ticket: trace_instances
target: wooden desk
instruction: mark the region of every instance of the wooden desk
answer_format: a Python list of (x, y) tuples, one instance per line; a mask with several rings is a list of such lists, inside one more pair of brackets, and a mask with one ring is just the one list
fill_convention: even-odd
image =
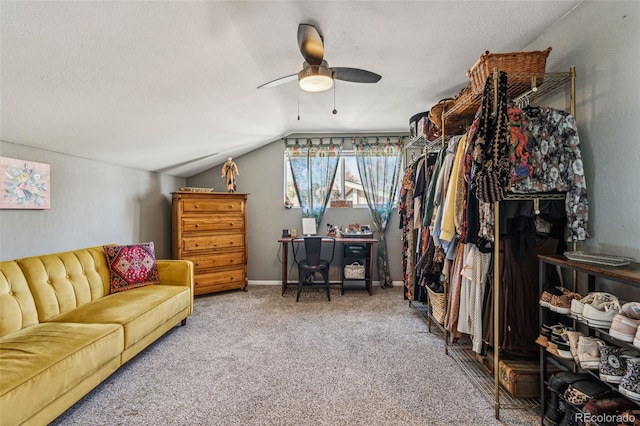
[[(366, 280), (366, 288), (369, 294), (372, 295), (373, 265), (373, 246), (378, 240), (374, 238), (337, 237), (335, 239), (336, 243), (357, 244), (366, 244), (369, 249), (368, 280)], [(287, 270), (288, 268), (288, 249), (290, 242), (293, 247), (293, 243), (301, 243), (304, 241), (303, 237), (289, 237), (277, 239), (280, 244), (281, 242), (282, 264), (282, 295), (284, 295), (288, 284), (298, 284), (293, 282), (289, 283)], [(332, 240), (328, 237), (322, 241), (330, 242)], [(341, 271), (341, 278), (343, 275), (343, 271)]]

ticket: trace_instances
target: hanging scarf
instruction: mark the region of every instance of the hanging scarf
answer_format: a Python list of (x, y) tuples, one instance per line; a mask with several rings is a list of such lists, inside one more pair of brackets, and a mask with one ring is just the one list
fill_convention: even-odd
[[(478, 129), (472, 142), (473, 148), (473, 156), (471, 180), (471, 186), (478, 199), (487, 203), (492, 203), (502, 200), (510, 183), (511, 175), (511, 167), (509, 159), (510, 134), (509, 133), (507, 109), (507, 74), (500, 71), (498, 86), (493, 88), (493, 75), (488, 77), (484, 88)], [(493, 108), (493, 90), (497, 90), (497, 103), (494, 114)]]

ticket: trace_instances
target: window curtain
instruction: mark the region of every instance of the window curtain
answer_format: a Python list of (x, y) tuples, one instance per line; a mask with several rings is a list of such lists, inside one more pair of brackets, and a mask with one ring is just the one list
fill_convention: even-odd
[(392, 287), (392, 280), (389, 271), (387, 249), (384, 235), (392, 209), (400, 174), (403, 141), (399, 136), (395, 142), (387, 138), (385, 142), (377, 138), (361, 138), (353, 143), (358, 168), (369, 210), (378, 239), (377, 263), (381, 287)]
[(302, 210), (302, 217), (314, 217), (317, 225), (321, 221), (327, 204), (329, 200), (336, 173), (343, 144), (343, 138), (331, 138), (327, 140), (321, 138), (319, 139), (293, 140), (285, 139), (285, 148), (289, 161), (294, 185), (299, 203)]

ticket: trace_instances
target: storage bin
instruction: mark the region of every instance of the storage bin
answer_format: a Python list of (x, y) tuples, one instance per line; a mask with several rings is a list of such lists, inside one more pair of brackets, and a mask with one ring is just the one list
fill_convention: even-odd
[(551, 46), (548, 49), (541, 51), (518, 52), (502, 53), (491, 53), (487, 50), (467, 72), (471, 85), (471, 89), (473, 93), (481, 93), (484, 87), (485, 82), (488, 76), (492, 74), (495, 66), (500, 71), (514, 75), (508, 75), (508, 81), (510, 89), (508, 94), (510, 98), (515, 98), (531, 89), (531, 75), (536, 74), (536, 86), (543, 84), (543, 77), (546, 67), (546, 60), (551, 50)]
[(426, 287), (431, 307), (432, 315), (435, 320), (440, 324), (444, 324), (446, 313), (447, 306), (446, 305), (446, 293), (437, 293), (432, 290), (428, 287)]
[(363, 258), (367, 256), (367, 249), (365, 245), (353, 244), (344, 244), (344, 258), (350, 257)]
[(351, 264), (344, 266), (344, 279), (365, 279), (365, 269), (364, 265), (355, 262)]

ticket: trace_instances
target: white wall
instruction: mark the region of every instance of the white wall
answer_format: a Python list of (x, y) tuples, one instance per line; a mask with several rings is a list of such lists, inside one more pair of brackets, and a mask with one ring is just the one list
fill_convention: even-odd
[(4, 142), (0, 142), (0, 156), (49, 163), (51, 168), (51, 208), (47, 210), (0, 210), (0, 260), (8, 260), (26, 256), (50, 253), (111, 243), (130, 244), (140, 242), (155, 241), (157, 258), (171, 258), (171, 218), (170, 193), (186, 183), (184, 179), (117, 166)]
[(590, 207), (589, 239), (580, 249), (630, 256), (640, 260), (640, 196), (638, 167), (640, 163), (640, 143), (637, 129), (640, 122), (640, 83), (638, 79), (640, 68), (640, 1), (585, 1), (524, 50), (535, 50), (553, 46), (547, 65), (547, 71), (568, 71), (570, 66), (576, 66), (576, 115), (586, 176)]

